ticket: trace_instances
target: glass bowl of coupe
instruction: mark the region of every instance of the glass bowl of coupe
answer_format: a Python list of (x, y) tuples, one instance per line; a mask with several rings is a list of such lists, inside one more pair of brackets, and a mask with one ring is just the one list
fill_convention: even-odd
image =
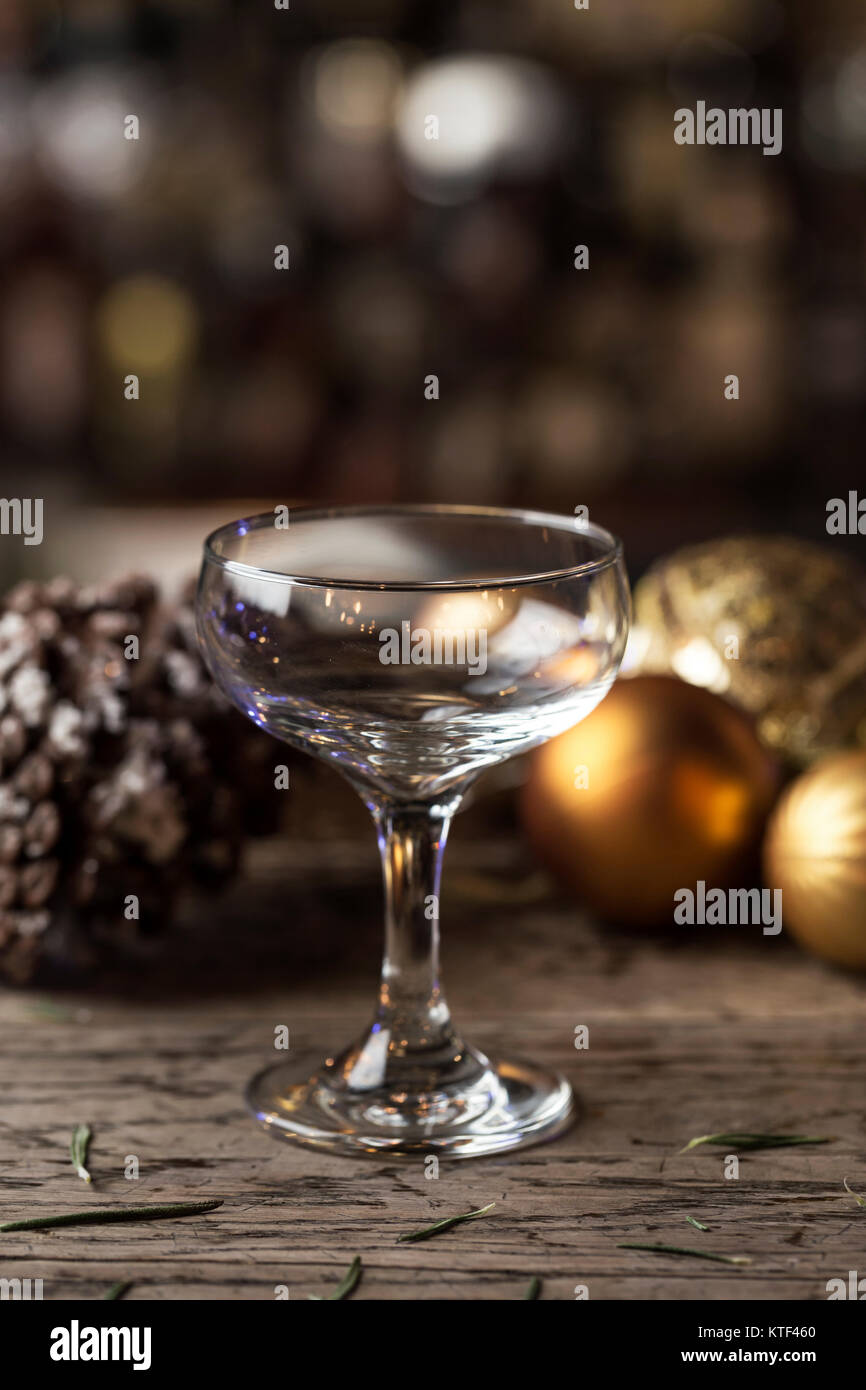
[(372, 813), (378, 833), (386, 896), (384, 961), (373, 1021), (358, 1039), (312, 1072), (286, 1060), (256, 1075), (247, 1092), (251, 1111), (275, 1134), (336, 1152), (442, 1152), (454, 1158), (488, 1154), (552, 1137), (566, 1128), (575, 1113), (572, 1092), (564, 1078), (524, 1060), (487, 1056), (463, 1040), (451, 1020), (439, 972), (439, 893), (441, 864), (450, 820), (465, 791), (483, 769), (535, 746), (580, 721), (605, 696), (616, 676), (627, 639), (630, 600), (620, 543), (606, 531), (574, 517), (470, 506), (368, 506), (276, 512), (229, 523), (206, 541), (196, 606), (200, 644), (213, 678), (238, 709), (277, 738), (329, 762), (355, 787)]

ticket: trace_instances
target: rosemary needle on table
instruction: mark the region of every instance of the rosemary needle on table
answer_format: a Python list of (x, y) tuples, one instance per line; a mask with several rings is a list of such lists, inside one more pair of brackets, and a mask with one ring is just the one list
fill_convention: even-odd
[(73, 1132), (70, 1144), (70, 1155), (77, 1174), (81, 1178), (87, 1183), (92, 1183), (92, 1178), (86, 1167), (88, 1147), (92, 1136), (92, 1131), (87, 1124), (77, 1125)]
[(541, 1281), (538, 1276), (533, 1276), (528, 1284), (527, 1289), (524, 1295), (524, 1301), (529, 1300), (536, 1300), (540, 1297)]
[(813, 1136), (733, 1132), (698, 1136), (690, 1140), (678, 1153), (683, 1154), (698, 1146), (707, 1144), (742, 1150), (754, 1150), (803, 1145), (816, 1145), (834, 1142), (835, 1136)]
[(492, 1202), (479, 1209), (440, 1220), (432, 1225), (398, 1237), (398, 1242), (414, 1242), (430, 1238), (446, 1231), (459, 1224), (476, 1219), (485, 1215), (496, 1205)]
[(357, 1285), (361, 1277), (362, 1263), (360, 1255), (356, 1255), (343, 1278), (332, 1293), (326, 1296), (308, 1295), (309, 1301), (337, 1301), (345, 1299)]
[(751, 1258), (744, 1256), (732, 1256), (705, 1251), (697, 1249), (659, 1244), (629, 1243), (621, 1243), (618, 1248), (630, 1249), (683, 1256), (687, 1256), (736, 1265), (752, 1264)]
[(697, 1220), (691, 1216), (687, 1216), (686, 1221), (695, 1228), (701, 1231), (705, 1232), (709, 1230), (709, 1227)]
[(110, 1287), (102, 1297), (104, 1301), (121, 1299), (126, 1292), (133, 1286), (133, 1281), (129, 1280), (119, 1281)]
[(159, 1204), (154, 1205), (114, 1208), (95, 1208), (90, 1211), (60, 1214), (55, 1216), (37, 1217), (0, 1224), (0, 1232), (22, 1231), (85, 1224), (94, 1224), (180, 1217), (208, 1212), (220, 1207), (223, 1203), (221, 1199), (215, 1200), (163, 1205)]

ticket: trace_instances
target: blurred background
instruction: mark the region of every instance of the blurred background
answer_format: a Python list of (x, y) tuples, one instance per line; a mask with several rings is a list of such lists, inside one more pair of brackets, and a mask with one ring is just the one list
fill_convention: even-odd
[[(632, 576), (675, 545), (733, 531), (779, 531), (824, 538), (827, 501), (863, 479), (861, 437), (866, 369), (866, 13), (860, 0), (600, 0), (581, 12), (567, 0), (477, 0), (435, 5), (414, 0), (291, 0), (291, 9), (225, 0), (0, 0), (0, 454), (3, 495), (45, 498), (45, 542), (36, 548), (8, 538), (0, 548), (3, 581), (64, 571), (83, 581), (142, 565), (174, 577), (194, 569), (201, 532), (246, 506), (302, 501), (438, 500), (526, 505), (570, 511), (580, 504), (625, 538)], [(784, 108), (783, 150), (675, 145), (673, 111), (696, 103)], [(739, 375), (740, 400), (725, 400), (724, 376)], [(575, 246), (587, 246), (589, 269), (575, 269)], [(129, 374), (139, 377), (139, 399), (124, 397)], [(424, 396), (428, 376), (438, 377), (438, 400)]]
[[(365, 874), (372, 930), (379, 912), (371, 827), (358, 798), (323, 765), (258, 745), (237, 715), (217, 712), (196, 655), (189, 591), (164, 625), (150, 579), (170, 590), (194, 576), (202, 537), (219, 522), (280, 504), (425, 501), (499, 504), (588, 513), (624, 538), (642, 643), (608, 701), (574, 736), (484, 777), (455, 828), (449, 881), (476, 931), (476, 908), (545, 897), (523, 839), (600, 921), (669, 919), (672, 890), (686, 882), (753, 883), (764, 827), (784, 776), (817, 763), (777, 812), (764, 848), (764, 883), (785, 885), (786, 923), (833, 961), (866, 968), (866, 600), (860, 534), (827, 535), (827, 501), (862, 486), (866, 358), (866, 8), (856, 0), (600, 0), (472, 0), (436, 5), (420, 0), (257, 0), (0, 0), (0, 493), (45, 500), (43, 543), (0, 537), (0, 588), (24, 579), (0, 618), (0, 977), (28, 981), (49, 957), (65, 971), (91, 968), (96, 937), (66, 926), (68, 903), (106, 921), (113, 940), (138, 931), (117, 916), (135, 866), (153, 923), (168, 916), (167, 884), (233, 872), (242, 832), (282, 830), (251, 865), (260, 906), (237, 888), (227, 930), (284, 942), (288, 882), (320, 929), (291, 939), (329, 961)], [(676, 144), (674, 112), (696, 105), (782, 109), (783, 149)], [(265, 807), (275, 756), (290, 757), (293, 795)], [(146, 662), (124, 662), (123, 633), (146, 631)], [(266, 958), (247, 943), (251, 971)]]

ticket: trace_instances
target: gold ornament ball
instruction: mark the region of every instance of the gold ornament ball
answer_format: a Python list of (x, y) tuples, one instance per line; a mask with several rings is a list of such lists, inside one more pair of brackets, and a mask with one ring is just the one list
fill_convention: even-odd
[(711, 887), (747, 886), (745, 875), (758, 856), (761, 833), (779, 788), (779, 766), (759, 741), (748, 717), (715, 695), (669, 676), (641, 676), (618, 681), (603, 702), (582, 723), (535, 751), (522, 798), (522, 815), (529, 839), (548, 866), (594, 911), (606, 919), (643, 927), (673, 921), (675, 891), (703, 880)]
[(781, 889), (784, 926), (801, 944), (821, 958), (848, 967), (866, 969), (866, 751), (832, 755), (805, 772), (786, 790), (769, 822), (764, 849), (764, 876), (767, 887)]
[(634, 595), (635, 621), (633, 642), (638, 670), (672, 674), (728, 698), (753, 715), (762, 741), (800, 767), (844, 747), (866, 747), (866, 572), (850, 558), (834, 549), (783, 536), (728, 537), (677, 551), (655, 564), (637, 584)]

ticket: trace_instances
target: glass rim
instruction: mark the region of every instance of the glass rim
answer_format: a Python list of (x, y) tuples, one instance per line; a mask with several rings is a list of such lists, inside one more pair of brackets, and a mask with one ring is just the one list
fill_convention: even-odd
[(274, 511), (264, 512), (223, 523), (207, 536), (203, 546), (205, 562), (246, 577), (306, 587), (345, 590), (395, 592), (453, 591), (472, 592), (502, 588), (510, 588), (577, 578), (600, 572), (622, 559), (623, 549), (620, 539), (604, 528), (570, 515), (524, 509), (463, 504), (409, 503), (388, 504), (383, 503), (324, 507), (304, 505), (290, 509), (290, 527), (296, 516), (299, 522), (368, 516), (471, 517), (516, 521), (529, 526), (544, 527), (591, 536), (606, 547), (603, 554), (575, 565), (543, 571), (490, 578), (449, 580), (361, 580), (320, 575), (290, 574), (250, 564), (221, 555), (213, 547), (222, 536), (235, 536), (240, 525), (259, 530), (274, 524)]

